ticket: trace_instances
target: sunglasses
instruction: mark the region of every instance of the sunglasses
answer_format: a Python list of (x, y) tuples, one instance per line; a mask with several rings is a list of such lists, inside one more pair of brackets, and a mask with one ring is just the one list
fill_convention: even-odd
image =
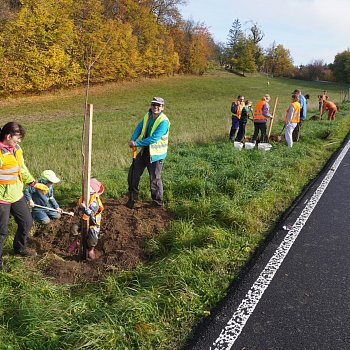
[(156, 103), (151, 103), (151, 106), (154, 107), (160, 107), (163, 105)]

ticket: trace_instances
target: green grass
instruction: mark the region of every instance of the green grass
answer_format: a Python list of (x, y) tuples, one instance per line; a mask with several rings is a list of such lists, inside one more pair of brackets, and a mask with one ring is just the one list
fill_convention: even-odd
[[(316, 176), (319, 170), (344, 139), (350, 127), (350, 105), (343, 104), (335, 122), (308, 121), (303, 125), (301, 139), (291, 150), (282, 144), (274, 144), (271, 152), (236, 151), (227, 140), (230, 123), (230, 103), (239, 93), (255, 102), (268, 91), (273, 98), (278, 94), (277, 120), (274, 124), (274, 133), (282, 129), (282, 116), (290, 101), (290, 92), (297, 88), (312, 96), (311, 104), (317, 109), (316, 97), (326, 84), (272, 78), (268, 87), (266, 78), (257, 76), (244, 78), (221, 72), (199, 77), (179, 77), (95, 87), (91, 91), (91, 102), (95, 106), (94, 120), (92, 173), (105, 183), (105, 198), (117, 198), (126, 191), (126, 173), (132, 157), (127, 142), (136, 124), (148, 109), (150, 98), (159, 95), (166, 99), (166, 113), (172, 122), (169, 156), (165, 163), (163, 176), (167, 206), (175, 218), (169, 229), (146, 243), (145, 249), (152, 260), (147, 264), (141, 264), (133, 271), (111, 275), (95, 285), (59, 286), (43, 278), (38, 271), (28, 269), (21, 260), (10, 255), (4, 257), (9, 270), (0, 274), (0, 349), (181, 349), (194, 325), (210, 313), (210, 309), (223, 297), (230, 282), (236, 278), (241, 268), (307, 182)], [(11, 120), (20, 121), (28, 131), (23, 143), (27, 166), (36, 177), (47, 167), (65, 179), (56, 189), (57, 197), (64, 204), (72, 203), (81, 193), (80, 147), (84, 99), (83, 91), (77, 91), (16, 99), (0, 102), (1, 124)], [(327, 84), (328, 95), (336, 102), (342, 85)], [(144, 199), (149, 199), (148, 180), (146, 175), (141, 182), (141, 194)], [(11, 250), (11, 238), (6, 241), (6, 254)], [(250, 124), (248, 134), (253, 132)], [(14, 234), (13, 222), (10, 231)]]

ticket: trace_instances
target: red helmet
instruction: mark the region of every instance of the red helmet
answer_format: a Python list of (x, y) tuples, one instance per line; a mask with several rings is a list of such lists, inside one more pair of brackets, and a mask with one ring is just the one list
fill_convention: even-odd
[(97, 179), (93, 178), (90, 181), (90, 192), (96, 193), (100, 195), (104, 192), (104, 188), (103, 184), (98, 181)]

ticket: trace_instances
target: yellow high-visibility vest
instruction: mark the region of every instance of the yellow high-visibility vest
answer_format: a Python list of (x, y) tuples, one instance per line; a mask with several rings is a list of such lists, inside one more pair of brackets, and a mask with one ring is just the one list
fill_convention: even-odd
[[(300, 121), (300, 103), (297, 101), (293, 102), (290, 104), (293, 105), (294, 109), (293, 115), (290, 122), (295, 123), (299, 123)], [(287, 118), (289, 107), (286, 111), (286, 114), (284, 120), (285, 124), (288, 121)]]
[[(149, 136), (153, 136), (152, 135), (162, 121), (167, 120), (169, 124), (169, 126), (166, 134), (161, 137), (158, 141), (150, 145), (149, 146), (150, 156), (158, 156), (166, 154), (168, 149), (168, 139), (170, 126), (170, 122), (166, 115), (162, 112), (157, 118), (154, 123), (150, 132)], [(142, 137), (145, 138), (146, 136), (147, 131), (147, 127), (149, 119), (150, 117), (148, 112), (144, 117), (143, 121), (143, 125), (141, 133)]]
[(2, 163), (0, 170), (0, 184), (15, 184), (19, 176), (22, 181), (21, 176), (21, 166), (23, 163), (23, 152), (19, 145), (16, 145), (15, 149), (13, 154), (5, 148), (0, 149), (0, 155)]
[[(99, 195), (93, 194), (91, 194), (89, 199), (89, 203), (87, 205), (88, 208), (92, 202), (97, 201), (99, 207), (98, 210), (94, 216), (96, 221), (96, 224), (100, 226), (101, 222), (101, 214), (104, 209), (103, 205), (100, 199)], [(84, 214), (82, 215), (82, 219), (86, 221), (89, 220), (89, 216), (88, 216)], [(83, 203), (82, 202), (82, 196), (79, 200), (79, 204)]]

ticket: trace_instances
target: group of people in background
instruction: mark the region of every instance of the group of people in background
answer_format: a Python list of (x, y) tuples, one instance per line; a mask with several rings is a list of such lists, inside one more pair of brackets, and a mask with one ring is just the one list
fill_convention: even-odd
[[(240, 95), (231, 103), (232, 123), (229, 135), (229, 141), (245, 142), (246, 124), (249, 118), (254, 122), (254, 132), (250, 142), (267, 142), (267, 121), (273, 118), (269, 111), (269, 107), (270, 96), (266, 93), (258, 102), (253, 112), (252, 101), (248, 100), (244, 101), (244, 96)], [(292, 147), (294, 142), (299, 141), (300, 129), (307, 116), (307, 102), (310, 98), (310, 94), (303, 95), (300, 89), (295, 89), (292, 93), (291, 98), (291, 102), (286, 111), (284, 119), (285, 137), (288, 147)], [(327, 91), (324, 90), (321, 95), (318, 96), (319, 102), (320, 120), (322, 116), (328, 109), (328, 121), (334, 120), (337, 109), (336, 105), (332, 102), (328, 100)]]

